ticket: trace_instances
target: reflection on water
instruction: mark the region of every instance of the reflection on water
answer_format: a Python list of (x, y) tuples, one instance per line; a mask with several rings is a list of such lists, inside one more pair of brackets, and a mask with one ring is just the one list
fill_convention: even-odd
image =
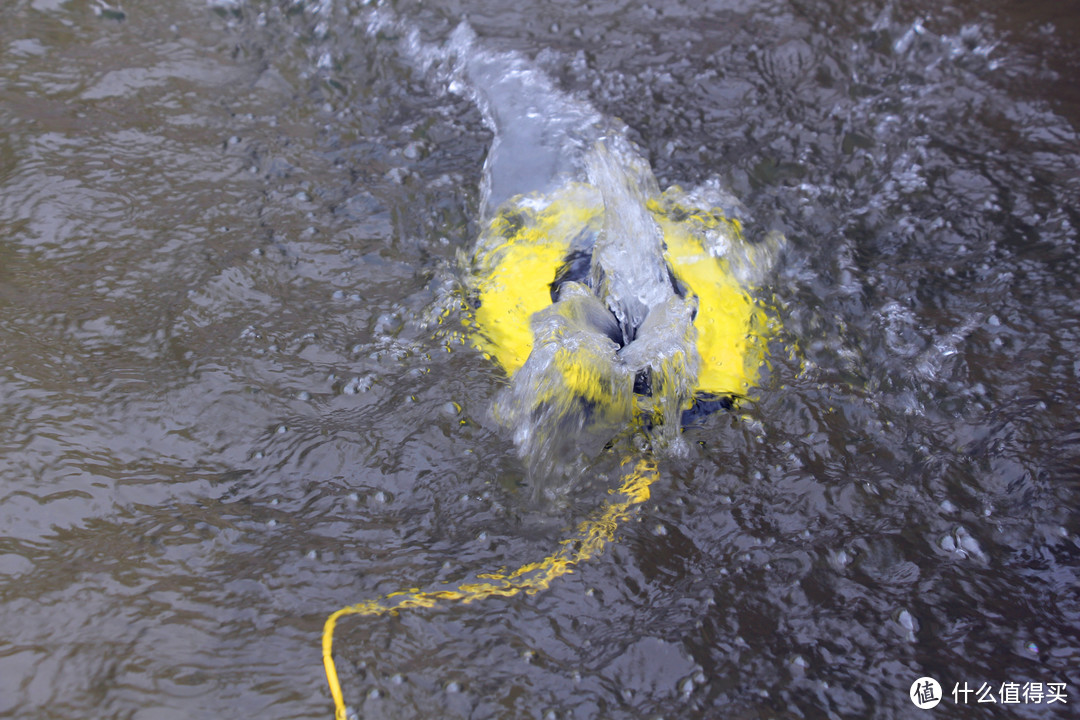
[[(941, 680), (950, 713), (974, 718), (981, 708), (953, 701), (953, 684), (1066, 683), (1071, 704), (1078, 693), (1077, 503), (1078, 425), (1077, 97), (1064, 72), (1076, 66), (1072, 17), (1054, 4), (787, 1), (633, 4), (396, 3), (432, 43), (449, 37), (464, 13), (485, 45), (531, 57), (555, 83), (629, 125), (663, 186), (720, 178), (746, 205), (748, 226), (783, 232), (790, 246), (772, 291), (796, 356), (776, 355), (751, 404), (700, 419), (683, 433), (687, 457), (666, 459), (651, 503), (606, 554), (544, 594), (346, 625), (337, 639), (346, 699), (366, 717), (909, 717), (911, 681), (926, 674)], [(398, 38), (363, 34), (364, 2), (172, 1), (103, 14), (97, 4), (18, 0), (0, 10), (0, 713), (17, 717), (327, 717), (317, 637), (325, 613), (349, 602), (537, 558), (605, 497), (617, 459), (601, 456), (588, 482), (554, 515), (529, 508), (516, 489), (523, 472), (509, 439), (487, 418), (504, 376), (460, 340), (457, 310), (437, 324), (459, 276), (456, 254), (475, 242), (487, 134), (477, 110), (401, 57)], [(1009, 707), (1019, 717), (1067, 717), (1069, 707), (1042, 703)]]

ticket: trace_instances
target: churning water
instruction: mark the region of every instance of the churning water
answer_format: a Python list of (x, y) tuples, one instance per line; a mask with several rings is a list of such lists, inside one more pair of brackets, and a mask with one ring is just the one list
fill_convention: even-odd
[[(617, 129), (662, 189), (675, 183), (739, 218), (755, 248), (783, 235), (785, 249), (758, 291), (780, 323), (767, 370), (736, 410), (695, 415), (661, 459), (653, 496), (605, 553), (542, 593), (340, 623), (335, 646), (347, 702), (364, 718), (922, 717), (908, 695), (916, 677), (937, 678), (950, 717), (1071, 717), (1079, 693), (1080, 265), (1077, 249), (1080, 156), (1075, 3), (784, 0), (642, 3), (395, 2), (389, 10), (409, 24), (371, 29), (372, 8), (359, 0), (164, 0), (148, 5), (15, 0), (0, 9), (0, 716), (23, 718), (329, 717), (331, 709), (320, 662), (319, 633), (326, 614), (349, 603), (539, 559), (603, 501), (619, 475), (619, 456), (592, 443), (579, 479), (554, 505), (529, 501), (527, 469), (496, 409), (516, 387), (469, 342), (465, 263), (501, 202), (545, 179), (582, 172), (602, 187), (603, 162), (566, 149), (589, 123)], [(438, 51), (463, 41), (462, 19), (476, 35), (465, 60), (517, 59), (516, 116), (496, 118)], [(1063, 683), (1069, 704), (1005, 693)], [(995, 705), (952, 691), (987, 686)]]

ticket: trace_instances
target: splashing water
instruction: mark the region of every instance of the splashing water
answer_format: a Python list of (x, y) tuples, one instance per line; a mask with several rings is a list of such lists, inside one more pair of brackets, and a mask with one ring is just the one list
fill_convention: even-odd
[(494, 134), (486, 156), (481, 197), (481, 214), (486, 218), (511, 198), (534, 192), (545, 193), (556, 189), (569, 179), (582, 177), (585, 152), (604, 135), (606, 120), (588, 104), (574, 99), (561, 92), (544, 73), (518, 54), (493, 52), (479, 46), (475, 33), (466, 23), (460, 23), (444, 44), (424, 43), (417, 29), (388, 11), (373, 11), (368, 24), (369, 35), (389, 30), (402, 36), (400, 53), (442, 90), (466, 97), (478, 108), (487, 126)]
[(476, 344), (505, 367), (511, 382), (496, 402), (492, 414), (510, 432), (537, 494), (563, 490), (613, 438), (643, 432), (645, 446), (679, 452), (680, 417), (698, 395), (743, 396), (756, 379), (769, 323), (751, 294), (783, 244), (779, 235), (753, 246), (742, 240), (739, 202), (712, 180), (687, 193), (676, 187), (661, 193), (652, 169), (619, 121), (603, 117), (588, 104), (557, 89), (546, 75), (520, 55), (481, 48), (469, 26), (461, 23), (443, 46), (424, 43), (417, 32), (385, 13), (374, 14), (369, 30), (393, 28), (403, 36), (402, 52), (445, 89), (474, 101), (494, 137), (485, 162), (481, 210), (488, 223), (468, 264)]

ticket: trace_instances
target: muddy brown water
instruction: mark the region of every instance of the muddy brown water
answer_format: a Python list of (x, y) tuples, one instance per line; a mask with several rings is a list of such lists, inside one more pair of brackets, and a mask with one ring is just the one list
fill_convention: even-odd
[[(1080, 157), (1076, 2), (832, 2), (828, 0), (686, 1), (665, 3), (393, 3), (434, 43), (466, 16), (485, 44), (524, 52), (563, 86), (630, 124), (664, 185), (720, 177), (746, 204), (758, 227), (784, 232), (790, 246), (768, 295), (785, 327), (768, 376), (742, 411), (712, 414), (685, 430), (689, 455), (664, 458), (652, 500), (605, 554), (541, 594), (343, 623), (336, 642), (347, 702), (364, 718), (923, 718), (907, 694), (916, 677), (938, 678), (950, 717), (1071, 717), (1079, 698), (1080, 263), (1077, 252)], [(345, 604), (541, 558), (606, 496), (618, 459), (601, 457), (564, 508), (539, 508), (523, 500), (521, 462), (487, 413), (501, 374), (435, 322), (457, 262), (477, 233), (478, 188), (488, 136), (476, 111), (402, 61), (393, 39), (363, 34), (364, 2), (164, 0), (150, 4), (12, 0), (0, 9), (0, 716), (19, 718), (330, 717), (318, 641), (324, 616)], [(1068, 703), (1000, 702), (1009, 684), (1065, 684)], [(952, 690), (987, 685), (999, 702), (992, 706)]]

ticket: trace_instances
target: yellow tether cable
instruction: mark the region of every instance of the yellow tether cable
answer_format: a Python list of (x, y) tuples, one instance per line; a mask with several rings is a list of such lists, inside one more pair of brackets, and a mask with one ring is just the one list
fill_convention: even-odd
[(377, 616), (396, 613), (405, 608), (431, 608), (439, 601), (460, 601), (465, 603), (494, 596), (509, 597), (523, 592), (531, 594), (547, 589), (554, 578), (573, 572), (574, 566), (602, 552), (605, 546), (614, 536), (619, 524), (628, 518), (631, 510), (649, 499), (651, 485), (658, 477), (656, 462), (651, 458), (638, 460), (633, 470), (619, 488), (611, 493), (621, 496), (621, 500), (610, 500), (596, 516), (581, 523), (575, 535), (562, 541), (559, 550), (538, 562), (527, 564), (509, 573), (486, 573), (477, 577), (486, 582), (465, 582), (452, 589), (428, 591), (413, 589), (395, 592), (382, 598), (344, 607), (331, 614), (325, 621), (322, 642), (324, 667), (335, 706), (335, 720), (347, 720), (345, 703), (332, 653), (333, 633), (339, 618), (350, 615)]

